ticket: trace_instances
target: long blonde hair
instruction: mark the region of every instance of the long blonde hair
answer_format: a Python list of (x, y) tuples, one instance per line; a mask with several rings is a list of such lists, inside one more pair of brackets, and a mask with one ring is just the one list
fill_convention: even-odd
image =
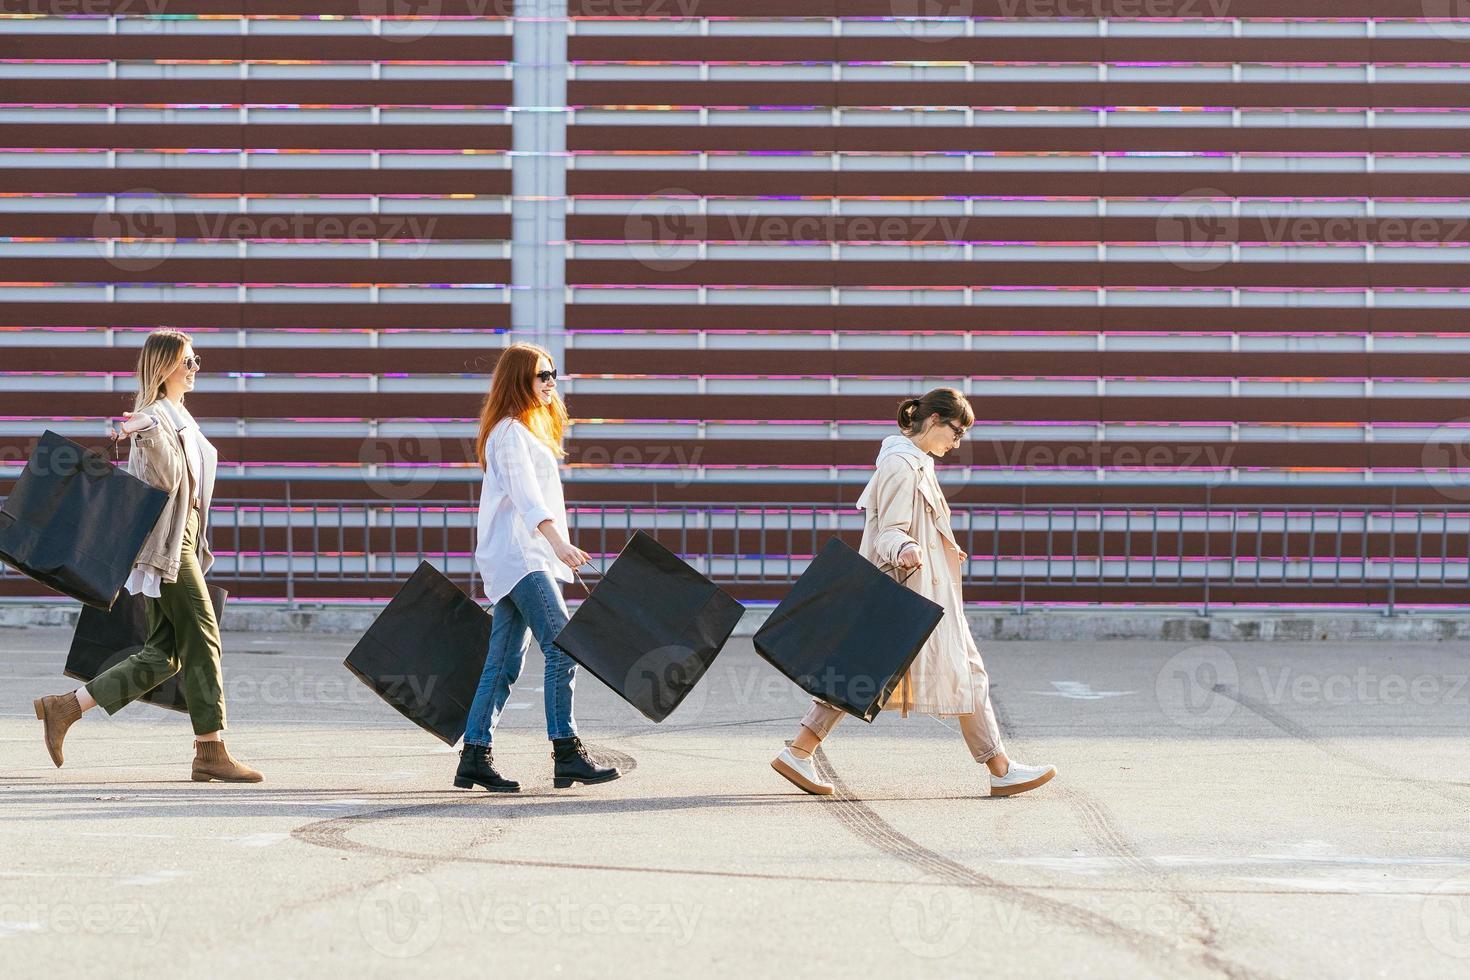
[(518, 419), (559, 458), (564, 458), (567, 454), (562, 442), (570, 418), (559, 394), (554, 393), (550, 403), (543, 406), (536, 394), (534, 383), (536, 365), (541, 357), (552, 360), (549, 352), (536, 345), (517, 343), (506, 348), (495, 365), (489, 390), (482, 404), (477, 445), (477, 460), (482, 471), (486, 468), (485, 446), (490, 432), (503, 419), (510, 417)]
[(136, 370), (139, 386), (135, 397), (133, 411), (138, 412), (166, 396), (165, 381), (176, 370), (183, 359), (185, 348), (192, 344), (192, 336), (173, 328), (159, 328), (149, 334), (139, 355)]

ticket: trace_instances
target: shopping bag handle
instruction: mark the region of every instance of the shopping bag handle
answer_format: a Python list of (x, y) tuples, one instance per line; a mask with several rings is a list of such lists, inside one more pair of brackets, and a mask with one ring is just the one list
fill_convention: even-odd
[[(590, 598), (592, 589), (588, 587), (578, 568), (574, 568), (573, 572), (577, 580), (581, 585), (586, 595)], [(591, 564), (590, 560), (587, 564)]]
[[(919, 570), (919, 566), (909, 570), (909, 574), (898, 580), (898, 584), (903, 585)], [(879, 566), (880, 569), (887, 568), (892, 568), (896, 569), (900, 567), (896, 562), (886, 562)]]

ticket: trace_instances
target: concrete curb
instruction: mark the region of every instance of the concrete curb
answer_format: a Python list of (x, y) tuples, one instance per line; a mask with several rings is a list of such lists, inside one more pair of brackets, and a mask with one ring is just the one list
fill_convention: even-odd
[[(1116, 640), (1183, 642), (1285, 642), (1406, 641), (1429, 642), (1470, 639), (1470, 614), (1406, 613), (1388, 617), (1378, 613), (1296, 610), (1235, 612), (1226, 610), (1207, 617), (1181, 610), (1052, 610), (1041, 608), (1024, 613), (977, 608), (966, 611), (972, 632), (979, 641), (1086, 642)], [(359, 634), (365, 631), (384, 605), (370, 604), (297, 606), (240, 603), (227, 608), (222, 625), (226, 631), (268, 633), (311, 632)], [(73, 603), (0, 603), (0, 628), (74, 627), (80, 607)], [(754, 633), (769, 615), (769, 607), (747, 609), (733, 635), (746, 638)]]

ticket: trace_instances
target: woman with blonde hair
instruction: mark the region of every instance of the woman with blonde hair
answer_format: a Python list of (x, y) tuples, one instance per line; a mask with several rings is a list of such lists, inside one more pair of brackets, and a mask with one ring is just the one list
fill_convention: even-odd
[[(1007, 757), (990, 697), (988, 675), (967, 624), (962, 598), (962, 563), (967, 557), (956, 542), (950, 524), (950, 509), (936, 478), (933, 457), (942, 457), (959, 445), (975, 418), (966, 396), (952, 388), (938, 388), (900, 403), (897, 418), (900, 433), (886, 437), (877, 456), (875, 472), (856, 504), (867, 513), (859, 552), (875, 564), (901, 570), (906, 587), (943, 606), (945, 614), (884, 707), (957, 718), (962, 736), (974, 760), (988, 767), (991, 796), (1008, 796), (1034, 789), (1055, 776), (1055, 766), (1028, 766)], [(819, 776), (811, 755), (843, 716), (840, 710), (815, 698), (793, 740), (771, 763), (774, 769), (805, 792), (827, 796), (834, 788)]]
[(577, 736), (572, 706), (576, 664), (552, 643), (569, 618), (558, 582), (572, 582), (573, 570), (589, 562), (589, 555), (570, 543), (558, 461), (566, 456), (562, 443), (569, 416), (556, 390), (557, 373), (547, 350), (528, 344), (513, 344), (499, 356), (482, 409), (477, 443), (478, 461), (484, 473), (477, 523), (478, 539), (475, 556), (487, 597), (494, 605), (488, 653), (467, 722), (463, 748), (453, 785), (467, 790), (477, 784), (497, 793), (519, 791), (519, 783), (500, 776), (494, 767), (491, 746), (493, 731), (522, 668), (530, 639), (537, 641), (545, 658), (544, 697), (547, 731), (552, 744), (555, 788), (605, 782), (620, 777), (618, 769), (597, 765)]
[(204, 577), (214, 560), (207, 542), (208, 517), (219, 456), (184, 405), (185, 394), (193, 390), (202, 359), (194, 353), (190, 335), (164, 327), (148, 334), (136, 365), (139, 385), (132, 412), (126, 412), (115, 439), (132, 438), (127, 471), (169, 495), (166, 505), (137, 558), (125, 590), (146, 597), (150, 634), (144, 648), (71, 693), (40, 698), (33, 702), (50, 756), (57, 767), (63, 764), (63, 741), (69, 727), (86, 711), (100, 704), (110, 715), (182, 670), (185, 696), (196, 741), (191, 777), (195, 781), (261, 782), (263, 775), (231, 758), (221, 738), (226, 718), (222, 681), (220, 632)]

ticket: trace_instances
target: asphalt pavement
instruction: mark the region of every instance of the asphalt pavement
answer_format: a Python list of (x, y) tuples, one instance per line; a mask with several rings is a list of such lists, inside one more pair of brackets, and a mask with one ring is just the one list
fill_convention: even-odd
[(537, 659), (528, 662), (496, 737), (496, 763), (525, 787), (515, 796), (453, 790), (454, 751), (399, 717), (340, 666), (354, 638), (340, 635), (225, 634), (229, 750), (267, 775), (258, 787), (190, 782), (191, 734), (185, 717), (137, 704), (110, 718), (94, 710), (71, 731), (60, 771), (47, 758), (30, 700), (75, 686), (59, 675), (70, 634), (56, 629), (0, 629), (0, 959), (5, 977), (221, 977), (385, 976), (612, 977), (907, 975), (1017, 977), (1470, 977), (1470, 646), (1459, 644), (990, 643), (984, 646), (1009, 752), (1018, 759), (1058, 765), (1060, 776), (1032, 794), (990, 799), (984, 769), (970, 760), (953, 721), (919, 716), (842, 722), (819, 757), (838, 791), (824, 800), (799, 793), (768, 767), (805, 708), (805, 696), (736, 639), (693, 695), (662, 726), (649, 723), (590, 676), (579, 679), (576, 708), (583, 739), (625, 775), (609, 785), (553, 790)]

